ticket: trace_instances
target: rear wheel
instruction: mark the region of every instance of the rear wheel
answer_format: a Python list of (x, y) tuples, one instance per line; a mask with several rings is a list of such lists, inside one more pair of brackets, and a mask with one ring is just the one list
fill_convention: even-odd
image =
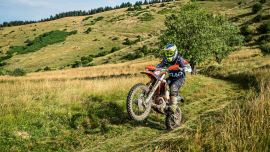
[(133, 87), (131, 89), (128, 95), (126, 103), (127, 112), (131, 118), (137, 121), (142, 121), (146, 119), (146, 118), (149, 114), (151, 110), (151, 102), (150, 100), (147, 104), (145, 101), (147, 97), (148, 88), (146, 85), (139, 83), (141, 84), (137, 84)]
[(178, 106), (175, 113), (168, 113), (166, 114), (165, 123), (166, 127), (168, 130), (172, 130), (180, 126), (181, 125), (182, 115), (181, 110)]

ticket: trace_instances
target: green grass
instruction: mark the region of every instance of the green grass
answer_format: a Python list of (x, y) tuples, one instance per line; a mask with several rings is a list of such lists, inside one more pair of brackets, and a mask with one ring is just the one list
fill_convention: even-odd
[[(184, 114), (185, 122), (183, 126), (176, 132), (168, 133), (165, 129), (163, 116), (158, 114), (152, 114), (149, 120), (144, 123), (137, 123), (129, 119), (125, 110), (125, 99), (129, 88), (120, 88), (109, 92), (105, 94), (93, 94), (90, 92), (85, 95), (85, 90), (78, 94), (79, 98), (69, 99), (65, 99), (60, 96), (59, 91), (75, 93), (80, 90), (74, 86), (71, 88), (60, 89), (58, 85), (67, 85), (71, 82), (63, 82), (64, 84), (56, 84), (56, 86), (52, 86), (55, 91), (46, 91), (42, 94), (39, 89), (34, 88), (45, 82), (28, 82), (34, 89), (23, 87), (21, 93), (17, 94), (13, 94), (15, 99), (13, 106), (5, 110), (1, 108), (1, 119), (0, 131), (1, 136), (0, 143), (2, 150), (19, 150), (30, 149), (33, 151), (51, 150), (56, 151), (74, 151), (78, 150), (103, 151), (108, 151), (113, 148), (116, 151), (124, 151), (128, 149), (135, 151), (153, 149), (157, 146), (156, 142), (164, 143), (168, 136), (174, 138), (177, 133), (188, 129), (192, 132), (196, 132), (195, 128), (199, 125), (196, 121), (203, 115), (216, 110), (234, 101), (234, 99), (241, 97), (244, 91), (234, 92), (240, 88), (238, 86), (221, 80), (217, 80), (201, 76), (194, 76), (189, 78), (181, 92), (187, 98), (186, 102), (181, 106)], [(19, 102), (19, 96), (24, 94), (24, 92), (28, 92), (29, 102), (27, 103)], [(12, 82), (6, 82), (0, 85), (11, 85)], [(81, 83), (88, 83), (84, 79)], [(182, 137), (179, 133), (177, 139)], [(155, 139), (148, 143), (149, 139)], [(142, 147), (142, 143), (147, 144)], [(162, 146), (162, 144), (157, 145)]]
[(78, 32), (76, 31), (68, 32), (56, 30), (57, 31), (53, 31), (45, 33), (35, 38), (34, 39), (33, 41), (29, 40), (24, 43), (28, 43), (24, 46), (11, 46), (9, 50), (8, 49), (7, 54), (13, 55), (14, 53), (19, 54), (24, 54), (34, 52), (39, 50), (44, 47), (57, 43), (63, 42), (69, 36)]
[[(269, 55), (262, 55), (261, 51), (257, 49), (243, 48), (245, 49), (233, 53), (220, 64), (212, 63), (199, 67), (201, 73), (205, 75), (189, 76), (180, 92), (187, 101), (180, 105), (183, 113), (183, 124), (179, 129), (169, 132), (165, 130), (164, 121), (164, 116), (157, 114), (153, 112), (148, 120), (143, 123), (137, 123), (129, 119), (125, 109), (125, 102), (128, 91), (133, 84), (143, 81), (140, 76), (112, 78), (89, 80), (74, 79), (62, 80), (19, 80), (0, 80), (0, 98), (1, 102), (0, 111), (0, 150), (5, 151), (131, 151), (269, 151), (269, 114), (270, 110), (269, 83), (269, 70), (270, 60)], [(144, 45), (156, 42), (157, 31), (164, 28), (163, 21), (167, 12), (156, 13), (166, 8), (152, 7), (148, 10), (154, 16), (154, 20), (141, 22), (137, 15), (141, 17), (142, 13), (135, 12), (129, 16), (125, 10), (117, 10), (113, 12), (107, 12), (89, 17), (66, 18), (52, 23), (44, 23), (29, 25), (21, 27), (8, 27), (1, 31), (0, 42), (4, 55), (8, 50), (9, 46), (24, 46), (24, 42), (28, 39), (33, 39), (45, 32), (68, 29), (66, 31), (78, 30), (78, 34), (67, 37), (64, 42), (46, 46), (35, 52), (14, 55), (3, 68), (12, 69), (19, 67), (32, 71), (47, 66), (54, 69), (73, 63), (77, 60), (83, 62), (94, 56), (93, 64), (101, 64), (105, 62), (115, 63), (125, 61), (122, 57), (131, 52), (135, 52)], [(252, 11), (250, 7), (238, 8), (237, 4), (233, 1), (213, 2), (205, 1), (197, 3), (218, 13), (224, 13), (238, 18), (237, 24), (243, 24), (252, 19), (254, 15), (242, 16)], [(127, 38), (134, 40), (140, 34), (144, 40), (131, 46), (126, 46), (121, 43)], [(89, 34), (82, 33), (89, 27), (84, 25), (99, 17), (105, 17), (91, 26), (92, 30)], [(258, 27), (261, 23), (256, 23), (253, 27)], [(116, 51), (111, 47), (122, 48)], [(7, 71), (0, 69), (0, 74)], [(98, 57), (94, 55), (106, 53)], [(170, 7), (170, 2), (165, 6)], [(119, 39), (112, 40), (115, 36)], [(180, 6), (180, 1), (176, 6)], [(106, 25), (110, 23), (110, 28)], [(100, 47), (105, 47), (101, 51)]]

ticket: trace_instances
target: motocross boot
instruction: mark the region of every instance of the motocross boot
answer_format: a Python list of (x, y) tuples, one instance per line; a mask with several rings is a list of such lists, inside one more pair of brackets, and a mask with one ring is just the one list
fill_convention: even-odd
[(171, 96), (170, 98), (170, 102), (168, 107), (168, 111), (174, 113), (172, 114), (176, 113), (177, 107), (178, 109), (177, 102), (177, 97), (175, 96)]

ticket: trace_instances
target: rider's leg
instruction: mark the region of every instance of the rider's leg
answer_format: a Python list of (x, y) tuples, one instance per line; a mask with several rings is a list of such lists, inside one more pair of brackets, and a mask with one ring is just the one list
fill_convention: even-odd
[(170, 100), (169, 105), (172, 112), (175, 112), (177, 108), (177, 97), (179, 93), (179, 91), (184, 82), (184, 79), (178, 79), (174, 81), (171, 81), (170, 86)]

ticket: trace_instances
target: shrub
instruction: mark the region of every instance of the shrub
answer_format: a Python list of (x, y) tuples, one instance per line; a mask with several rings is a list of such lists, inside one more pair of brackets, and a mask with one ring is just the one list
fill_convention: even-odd
[(138, 39), (135, 41), (140, 42), (143, 40), (142, 36), (139, 35), (138, 34), (136, 38)]
[(123, 45), (130, 45), (134, 44), (133, 41), (132, 41), (128, 38), (126, 38), (123, 43)]
[(253, 38), (252, 35), (246, 35), (244, 39), (245, 42), (250, 42), (252, 39)]
[(87, 29), (87, 30), (83, 33), (88, 34), (92, 31), (92, 28), (90, 27), (88, 28)]
[(269, 34), (267, 35), (263, 35), (258, 38), (257, 42), (260, 44), (261, 44), (265, 43), (270, 42), (270, 35)]
[(241, 27), (240, 32), (241, 30), (241, 34), (246, 36), (249, 35), (253, 34), (253, 27), (249, 25), (244, 25), (246, 26)]
[(72, 68), (76, 68), (81, 66), (81, 64), (82, 66), (81, 61), (78, 61), (78, 60), (74, 62), (71, 66)]
[(83, 66), (83, 67), (90, 66), (92, 61), (93, 61), (93, 55), (87, 55), (89, 56), (85, 56), (81, 57), (81, 59), (76, 61), (72, 64), (71, 65), (72, 68), (75, 68)]
[(134, 5), (133, 7), (129, 6), (131, 7), (128, 7), (127, 11), (137, 11), (142, 10), (142, 9), (141, 5)]
[(15, 70), (9, 73), (11, 74), (8, 75), (15, 76), (22, 76), (26, 75), (26, 74), (25, 70), (24, 70), (20, 68), (15, 68), (17, 69), (13, 69)]
[(113, 47), (110, 52), (111, 53), (115, 52), (121, 49), (119, 48), (121, 47)]
[(107, 52), (100, 52), (96, 55), (94, 56), (96, 57), (101, 57), (107, 55)]
[(253, 18), (254, 23), (255, 22), (259, 22), (262, 21), (262, 17), (263, 18), (261, 14), (259, 14)]
[(31, 46), (33, 43), (34, 42), (28, 39), (23, 43), (26, 43), (27, 46)]
[(138, 17), (141, 21), (150, 21), (154, 19), (154, 16), (150, 13), (144, 13), (142, 16)]
[(82, 66), (88, 66), (90, 62), (91, 63), (93, 60), (93, 59), (91, 55), (87, 56), (81, 57), (81, 60)]
[(0, 76), (8, 74), (7, 73), (7, 71), (5, 69), (1, 68), (0, 69)]
[(85, 17), (82, 21), (85, 21), (93, 17), (94, 16), (87, 16), (89, 17)]
[(166, 5), (167, 4), (164, 3), (160, 4), (160, 7), (165, 7)]
[(128, 7), (127, 11), (134, 11), (134, 8), (132, 7)]
[(141, 5), (134, 5), (134, 10), (138, 11), (141, 10), (142, 10), (142, 9)]
[(264, 3), (266, 3), (266, 0), (260, 0), (259, 2), (263, 4)]
[(173, 9), (165, 8), (159, 11), (158, 10), (158, 14), (167, 14), (177, 12)]
[(52, 69), (50, 67), (46, 66), (46, 68), (45, 66), (43, 70), (46, 71), (50, 71)]
[(262, 24), (262, 25), (258, 27), (257, 31), (262, 34), (265, 34), (270, 32), (270, 21), (268, 21)]
[(112, 40), (114, 41), (119, 40), (119, 37), (113, 37)]
[(144, 46), (138, 49), (138, 50), (144, 54), (145, 55), (146, 55), (150, 52), (149, 48), (145, 45), (142, 45)]
[(261, 3), (257, 3), (253, 5), (252, 9), (252, 13), (256, 14), (258, 12), (262, 9), (262, 4)]
[(100, 16), (96, 18), (93, 20), (96, 22), (103, 20), (105, 18), (102, 16)]
[(145, 55), (141, 52), (133, 52), (135, 53), (130, 53), (122, 57), (122, 59), (130, 60), (134, 60), (142, 57)]
[(270, 43), (265, 43), (261, 45), (260, 46), (261, 51), (265, 54), (270, 54)]
[(7, 63), (3, 61), (1, 62), (0, 63), (0, 67), (5, 66)]

